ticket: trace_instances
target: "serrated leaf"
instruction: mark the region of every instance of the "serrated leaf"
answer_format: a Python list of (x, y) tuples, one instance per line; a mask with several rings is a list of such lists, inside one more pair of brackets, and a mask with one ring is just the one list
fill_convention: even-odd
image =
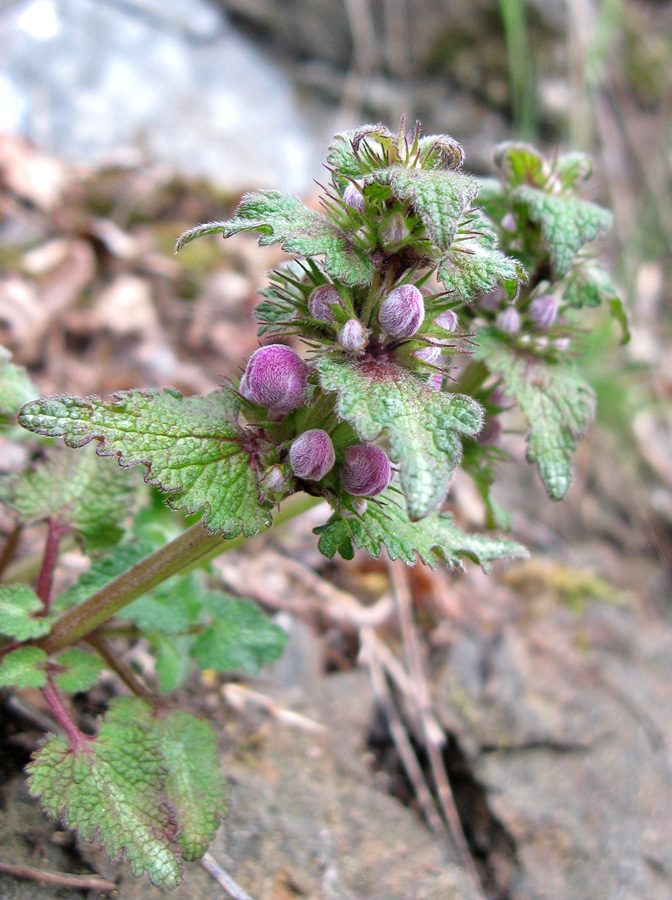
[(33, 384), (24, 367), (10, 363), (11, 355), (5, 348), (0, 346), (0, 423), (12, 421), (22, 405), (37, 396), (39, 392)]
[(426, 170), (395, 167), (376, 172), (366, 177), (365, 182), (390, 184), (393, 194), (397, 199), (408, 202), (420, 217), (430, 238), (442, 250), (448, 250), (455, 236), (461, 217), (470, 206), (478, 191), (478, 182), (471, 176), (452, 170)]
[(495, 164), (501, 168), (511, 186), (526, 185), (543, 186), (549, 176), (549, 169), (541, 153), (533, 145), (517, 142), (506, 142), (496, 146), (494, 156)]
[(146, 482), (159, 487), (169, 494), (168, 501), (173, 508), (182, 508), (192, 513), (205, 508), (204, 522), (211, 531), (221, 530), (226, 537), (255, 535), (262, 525), (271, 523), (267, 505), (260, 496), (257, 480), (247, 451), (243, 447), (244, 431), (225, 418), (227, 406), (220, 390), (209, 395), (183, 398), (176, 390), (119, 392), (111, 402), (92, 396), (84, 399), (67, 395), (42, 398), (23, 407), (18, 422), (28, 430), (54, 437), (63, 437), (70, 447), (81, 447), (93, 440), (99, 441), (98, 454), (117, 455), (122, 466), (141, 464), (147, 467)]
[(120, 698), (113, 702), (96, 739), (84, 739), (74, 748), (62, 737), (49, 736), (28, 767), (30, 792), (39, 799), (46, 812), (80, 834), (86, 840), (98, 840), (113, 861), (125, 854), (133, 874), (139, 875), (146, 871), (154, 884), (169, 890), (176, 888), (182, 879), (183, 863), (177, 839), (179, 827), (173, 810), (164, 793), (165, 766), (156, 732), (147, 720), (148, 705), (134, 698)]
[(165, 715), (158, 715), (155, 726), (164, 763), (167, 770), (165, 789), (168, 799), (176, 811), (180, 829), (178, 840), (185, 860), (196, 860), (203, 856), (218, 827), (219, 821), (226, 813), (226, 786), (219, 767), (214, 730), (208, 723), (183, 712), (175, 712)]
[(411, 520), (417, 520), (428, 514), (445, 497), (452, 472), (463, 454), (459, 435), (476, 435), (482, 424), (482, 409), (471, 397), (434, 391), (408, 371), (392, 361), (382, 358), (358, 362), (333, 358), (324, 358), (316, 362), (323, 390), (337, 392), (337, 414), (352, 425), (363, 441), (374, 441), (384, 430), (389, 438), (391, 459), (400, 465), (400, 477)]
[(509, 282), (516, 283), (526, 278), (525, 269), (518, 260), (508, 257), (497, 249), (497, 239), (495, 233), (483, 215), (477, 211), (470, 211), (461, 222), (455, 240), (437, 268), (437, 277), (443, 284), (446, 290), (457, 292), (465, 302), (472, 302), (477, 296), (493, 289), (500, 283)]
[(599, 266), (584, 264), (570, 270), (563, 295), (563, 300), (574, 308), (597, 307), (603, 302), (608, 304), (612, 314), (622, 328), (624, 344), (630, 339), (630, 334), (628, 318), (622, 299), (607, 272)]
[(418, 557), (433, 569), (441, 561), (452, 567), (461, 566), (460, 558), (465, 556), (487, 568), (490, 561), (507, 558), (522, 558), (528, 555), (526, 549), (516, 542), (479, 534), (465, 534), (455, 523), (451, 515), (434, 511), (418, 522), (411, 521), (394, 491), (389, 490), (374, 501), (369, 501), (362, 516), (335, 512), (326, 524), (313, 530), (320, 535), (318, 546), (321, 553), (331, 559), (338, 551), (346, 560), (353, 557), (353, 544), (376, 559), (384, 546), (392, 560), (399, 558), (408, 566), (414, 565)]
[(0, 584), (0, 633), (20, 641), (24, 641), (42, 636), (49, 631), (53, 617), (33, 615), (42, 612), (43, 605), (31, 587), (23, 584)]
[(572, 458), (577, 440), (585, 431), (595, 415), (595, 394), (575, 369), (566, 363), (557, 363), (522, 354), (497, 340), (495, 334), (484, 329), (478, 332), (476, 357), (485, 362), (492, 373), (501, 379), (504, 392), (516, 400), (526, 418), (530, 431), (527, 438), (527, 460), (537, 465), (540, 476), (550, 497), (557, 500), (563, 499), (569, 488), (572, 476)]
[(156, 652), (155, 672), (161, 691), (170, 692), (184, 685), (186, 681), (193, 663), (190, 654), (195, 639), (195, 635), (180, 635), (168, 636), (154, 631), (149, 637), (150, 641)]
[(50, 448), (48, 455), (37, 462), (34, 468), (18, 475), (0, 478), (0, 499), (25, 525), (49, 519), (69, 526), (84, 538), (89, 548), (94, 549), (114, 545), (123, 533), (121, 523), (130, 511), (136, 487), (131, 473), (121, 472), (110, 463), (97, 456), (93, 449), (81, 454), (74, 454), (62, 448)]
[(54, 677), (57, 686), (66, 692), (73, 693), (86, 691), (96, 682), (102, 670), (103, 666), (101, 659), (96, 655), (77, 647), (72, 647), (60, 654), (55, 660), (57, 665), (66, 669), (62, 672), (58, 672)]
[(351, 238), (344, 232), (326, 214), (306, 208), (296, 196), (275, 191), (257, 191), (243, 196), (234, 218), (228, 221), (206, 223), (188, 231), (179, 238), (176, 247), (176, 252), (189, 242), (205, 235), (223, 234), (226, 238), (243, 231), (255, 231), (261, 234), (259, 241), (260, 246), (279, 244), (288, 252), (300, 254), (305, 257), (324, 256), (324, 268), (333, 279), (352, 284), (365, 284), (372, 278), (373, 264), (367, 255), (355, 246)]
[(540, 224), (543, 237), (549, 252), (554, 276), (558, 279), (567, 273), (578, 251), (585, 245), (593, 241), (610, 228), (612, 223), (612, 216), (609, 211), (593, 203), (566, 196), (550, 194), (525, 185), (516, 189), (513, 194), (514, 201), (526, 207), (531, 220)]
[(287, 634), (272, 622), (252, 601), (232, 597), (222, 594), (208, 594), (204, 601), (213, 618), (212, 624), (203, 630), (192, 647), (191, 654), (202, 669), (212, 669), (219, 672), (238, 670), (253, 674), (259, 671), (263, 664), (272, 662), (280, 657), (287, 641)]
[(38, 647), (27, 646), (18, 648), (6, 654), (0, 663), (0, 687), (14, 687), (18, 688), (41, 687), (46, 683), (46, 674), (43, 668), (47, 658), (46, 653)]
[(55, 598), (52, 604), (52, 609), (56, 612), (61, 612), (70, 607), (78, 604), (103, 587), (115, 577), (142, 560), (157, 548), (156, 544), (149, 540), (134, 540), (118, 544), (104, 556), (93, 560), (90, 569), (80, 575), (76, 583), (67, 590)]

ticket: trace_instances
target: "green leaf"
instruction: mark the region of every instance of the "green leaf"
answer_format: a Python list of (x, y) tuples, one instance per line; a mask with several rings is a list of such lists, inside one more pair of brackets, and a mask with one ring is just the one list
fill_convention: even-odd
[(227, 405), (220, 390), (209, 395), (184, 398), (176, 391), (138, 391), (119, 392), (111, 403), (94, 396), (83, 399), (67, 395), (43, 398), (23, 407), (19, 417), (20, 424), (29, 430), (54, 437), (63, 437), (70, 447), (80, 447), (95, 439), (101, 444), (97, 451), (102, 455), (117, 455), (122, 466), (141, 464), (147, 467), (146, 482), (159, 487), (169, 494), (168, 501), (173, 508), (185, 508), (189, 514), (205, 508), (204, 522), (211, 531), (221, 530), (226, 537), (234, 537), (242, 533), (248, 537), (257, 533), (262, 524), (270, 524), (268, 505), (260, 496), (256, 475), (248, 453), (244, 448), (244, 432), (225, 417)]
[(502, 169), (507, 180), (511, 186), (526, 185), (543, 186), (549, 175), (549, 168), (540, 152), (532, 145), (516, 142), (506, 142), (496, 146), (494, 156), (495, 164)]
[(478, 192), (478, 181), (471, 176), (452, 170), (426, 170), (395, 167), (376, 172), (366, 177), (365, 182), (370, 183), (376, 182), (391, 185), (393, 194), (397, 199), (408, 202), (421, 219), (429, 236), (441, 250), (448, 250), (456, 234), (461, 217), (470, 206)]
[(170, 692), (185, 684), (193, 663), (190, 657), (191, 649), (195, 640), (195, 635), (183, 635), (167, 636), (157, 632), (149, 634), (149, 639), (156, 653), (155, 672), (161, 691)]
[(605, 301), (609, 306), (612, 314), (622, 328), (624, 344), (630, 339), (630, 332), (627, 314), (621, 297), (607, 272), (598, 265), (589, 265), (585, 264), (571, 268), (566, 281), (566, 285), (563, 295), (563, 300), (574, 308), (596, 307)]
[(317, 364), (323, 390), (337, 392), (337, 414), (352, 425), (362, 440), (373, 441), (385, 430), (389, 438), (391, 459), (399, 464), (401, 483), (407, 503), (410, 519), (417, 520), (428, 514), (445, 496), (452, 473), (461, 458), (462, 448), (459, 435), (477, 435), (482, 423), (482, 411), (478, 403), (465, 396), (434, 391), (409, 371), (384, 358), (358, 362), (329, 357), (320, 359)]
[(593, 241), (610, 228), (612, 223), (612, 216), (609, 211), (595, 204), (571, 197), (549, 194), (528, 186), (521, 186), (514, 191), (513, 198), (516, 203), (526, 207), (531, 220), (540, 224), (543, 237), (549, 251), (554, 277), (559, 278), (567, 273), (578, 251), (585, 245)]
[(457, 292), (465, 302), (472, 302), (478, 295), (486, 293), (501, 283), (512, 282), (512, 291), (508, 292), (514, 295), (518, 282), (526, 278), (525, 269), (519, 261), (506, 256), (497, 249), (497, 239), (495, 233), (483, 215), (477, 211), (468, 212), (462, 220), (455, 239), (448, 252), (441, 261), (437, 270), (437, 277), (443, 284), (446, 290)]
[(21, 406), (40, 394), (34, 386), (24, 367), (10, 363), (11, 353), (0, 345), (0, 424), (13, 421)]
[(157, 548), (156, 544), (149, 540), (134, 540), (118, 544), (104, 556), (93, 560), (89, 570), (80, 575), (76, 583), (54, 599), (52, 606), (55, 612), (61, 612), (70, 607), (76, 605), (108, 584), (111, 580), (142, 560)]
[(487, 568), (490, 561), (506, 558), (522, 558), (528, 555), (526, 549), (516, 542), (479, 534), (466, 534), (459, 529), (451, 515), (434, 511), (418, 522), (411, 521), (394, 491), (390, 489), (374, 501), (369, 500), (365, 512), (360, 516), (351, 513), (335, 512), (326, 524), (313, 530), (320, 535), (318, 547), (322, 554), (331, 559), (338, 551), (346, 560), (353, 557), (353, 544), (376, 559), (384, 546), (392, 560), (399, 558), (408, 566), (414, 565), (417, 557), (433, 569), (441, 561), (452, 567), (461, 566), (460, 556), (465, 556)]
[(86, 691), (96, 682), (103, 668), (101, 659), (96, 655), (77, 647), (72, 647), (60, 654), (55, 661), (58, 666), (64, 667), (65, 671), (57, 673), (54, 678), (58, 687), (67, 692), (73, 693)]
[(287, 635), (282, 629), (272, 623), (268, 618), (253, 602), (220, 594), (209, 594), (204, 600), (204, 604), (213, 617), (213, 622), (197, 637), (191, 652), (201, 668), (220, 672), (238, 670), (253, 674), (259, 671), (263, 664), (272, 662), (280, 657), (287, 641)]
[(196, 860), (203, 856), (218, 827), (219, 821), (227, 812), (226, 799), (226, 786), (219, 765), (214, 731), (208, 723), (183, 712), (176, 712), (166, 715), (158, 715), (156, 722), (156, 731), (164, 764), (167, 770), (165, 788), (168, 799), (177, 812), (177, 818), (180, 828), (178, 839), (184, 860)]
[(155, 588), (150, 592), (134, 601), (118, 613), (121, 618), (133, 620), (141, 631), (150, 632), (157, 631), (167, 635), (177, 634), (187, 629), (198, 620), (202, 605), (201, 600), (203, 589), (199, 576), (195, 575), (173, 577)]
[(164, 792), (165, 764), (157, 735), (148, 718), (148, 705), (134, 698), (120, 698), (112, 703), (96, 739), (85, 738), (72, 748), (63, 737), (49, 736), (28, 767), (30, 792), (39, 799), (46, 812), (80, 834), (86, 840), (98, 840), (113, 861), (125, 854), (133, 874), (139, 875), (146, 871), (154, 884), (169, 890), (176, 888), (182, 879), (183, 865), (178, 839), (179, 825)]
[(527, 439), (527, 460), (537, 465), (540, 476), (550, 497), (557, 500), (563, 499), (569, 488), (572, 476), (572, 458), (577, 440), (585, 431), (595, 415), (595, 394), (577, 371), (566, 363), (557, 363), (526, 355), (499, 341), (493, 332), (483, 329), (478, 332), (476, 357), (486, 363), (491, 372), (501, 379), (504, 392), (514, 398), (522, 410), (530, 429)]
[(29, 524), (50, 519), (69, 526), (83, 537), (90, 549), (105, 547), (115, 544), (123, 534), (122, 521), (130, 511), (136, 489), (135, 480), (128, 471), (120, 473), (113, 465), (97, 456), (93, 449), (81, 454), (74, 454), (63, 448), (50, 448), (48, 455), (37, 463), (34, 468), (19, 475), (0, 478), (0, 500), (12, 510), (23, 523)]
[(287, 252), (298, 253), (306, 258), (325, 255), (324, 268), (332, 278), (352, 284), (367, 284), (373, 275), (373, 264), (367, 255), (355, 245), (350, 237), (339, 228), (337, 224), (324, 214), (305, 207), (296, 196), (275, 191), (259, 191), (244, 195), (233, 219), (225, 222), (213, 222), (200, 225), (182, 235), (176, 244), (176, 252), (189, 242), (205, 235), (223, 234), (226, 238), (243, 231), (255, 231), (261, 234), (259, 241), (260, 247), (279, 243)]
[(0, 687), (14, 687), (18, 688), (41, 687), (46, 683), (46, 674), (44, 670), (44, 664), (47, 658), (46, 653), (38, 647), (28, 646), (18, 648), (6, 654), (0, 664)]
[(563, 188), (568, 190), (578, 187), (588, 180), (592, 174), (593, 170), (593, 166), (592, 159), (586, 154), (579, 152), (572, 152), (560, 155), (554, 165), (554, 169), (558, 176), (561, 184)]
[(12, 584), (6, 585), (0, 584), (0, 633), (20, 641), (24, 641), (42, 636), (49, 631), (53, 617), (37, 617), (33, 614), (41, 612), (43, 608), (43, 604), (32, 589), (28, 585), (18, 584)]

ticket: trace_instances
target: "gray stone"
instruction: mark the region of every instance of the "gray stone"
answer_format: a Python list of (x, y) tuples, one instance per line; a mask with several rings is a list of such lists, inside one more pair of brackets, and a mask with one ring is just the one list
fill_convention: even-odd
[(167, 5), (156, 0), (138, 0), (132, 4), (86, 0), (25, 0), (0, 11), (0, 43), (4, 49), (0, 63), (0, 131), (24, 134), (69, 161), (91, 163), (133, 152), (168, 162), (185, 173), (205, 176), (233, 191), (262, 185), (303, 191), (318, 172), (323, 149), (314, 145), (287, 76), (241, 35), (206, 0), (181, 0)]

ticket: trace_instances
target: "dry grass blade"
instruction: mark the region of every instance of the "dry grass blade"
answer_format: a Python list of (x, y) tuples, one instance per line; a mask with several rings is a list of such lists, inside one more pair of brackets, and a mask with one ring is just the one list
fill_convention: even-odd
[(0, 872), (22, 879), (27, 879), (41, 883), (57, 885), (59, 887), (69, 887), (79, 890), (94, 890), (106, 893), (117, 891), (117, 884), (95, 875), (79, 875), (56, 872), (45, 870), (35, 867), (0, 862)]
[(271, 697), (238, 684), (232, 683), (222, 686), (222, 695), (228, 704), (239, 711), (248, 706), (255, 706), (263, 709), (279, 722), (313, 734), (322, 734), (329, 730), (326, 726), (308, 717), (294, 711), (278, 706)]
[(253, 900), (231, 877), (217, 862), (207, 851), (200, 861), (201, 865), (225, 891), (228, 897), (232, 898), (232, 900)]

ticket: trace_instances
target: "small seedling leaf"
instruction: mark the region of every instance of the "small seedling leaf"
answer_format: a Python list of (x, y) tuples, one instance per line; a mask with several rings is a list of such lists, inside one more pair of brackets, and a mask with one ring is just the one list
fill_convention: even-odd
[(58, 687), (65, 691), (72, 693), (86, 691), (96, 682), (103, 668), (101, 659), (96, 655), (78, 647), (72, 647), (63, 652), (55, 659), (55, 663), (64, 670), (57, 673), (54, 678)]
[(41, 687), (46, 683), (46, 674), (43, 667), (47, 657), (45, 652), (36, 646), (24, 646), (11, 651), (4, 656), (0, 665), (0, 687), (14, 687), (18, 688)]
[(40, 637), (49, 631), (53, 617), (34, 615), (42, 611), (43, 604), (30, 586), (20, 584), (0, 585), (0, 634), (22, 641)]

